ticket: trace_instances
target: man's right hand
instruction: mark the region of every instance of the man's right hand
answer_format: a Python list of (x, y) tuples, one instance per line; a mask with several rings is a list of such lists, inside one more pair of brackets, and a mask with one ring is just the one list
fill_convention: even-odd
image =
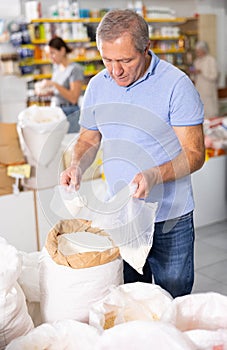
[(79, 190), (82, 177), (82, 173), (80, 167), (75, 165), (72, 165), (61, 173), (60, 178), (60, 184), (64, 186), (70, 186), (74, 185), (75, 186), (75, 190)]

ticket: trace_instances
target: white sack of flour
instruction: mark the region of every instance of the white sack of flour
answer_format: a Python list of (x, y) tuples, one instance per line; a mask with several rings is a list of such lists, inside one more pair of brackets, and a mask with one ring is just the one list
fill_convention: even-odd
[(34, 326), (31, 318), (28, 313), (25, 297), (23, 292), (17, 281), (18, 278), (21, 272), (21, 260), (20, 255), (16, 248), (7, 243), (7, 241), (0, 237), (0, 349), (3, 350), (10, 341), (20, 336), (27, 334)]
[(99, 336), (96, 329), (86, 324), (71, 320), (66, 320), (62, 321), (59, 321), (52, 324), (43, 324), (30, 331), (26, 336), (20, 337), (11, 342), (6, 348), (6, 350), (36, 350), (40, 349), (57, 350), (94, 350), (94, 344), (96, 344)]

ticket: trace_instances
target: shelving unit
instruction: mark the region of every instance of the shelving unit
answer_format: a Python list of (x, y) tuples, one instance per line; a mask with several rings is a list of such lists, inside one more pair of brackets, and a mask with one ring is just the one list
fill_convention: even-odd
[[(197, 23), (198, 19), (189, 17), (180, 17), (178, 18), (159, 18), (161, 19), (153, 18), (146, 18), (150, 28), (151, 33), (150, 37), (151, 41), (151, 47), (154, 53), (156, 53), (160, 58), (164, 59), (173, 64), (182, 70), (189, 74), (189, 68), (192, 63), (192, 57), (194, 60), (194, 55), (189, 57), (187, 52), (190, 50), (194, 50), (193, 45), (190, 41), (192, 31), (194, 36), (197, 40), (198, 31), (197, 30)], [(189, 30), (191, 32), (189, 35)]]
[[(31, 21), (29, 28), (31, 39), (30, 49), (34, 51), (34, 57), (32, 58), (21, 60), (20, 67), (27, 67), (29, 74), (23, 74), (35, 82), (38, 80), (51, 78), (52, 70), (51, 60), (48, 57), (45, 48), (48, 43), (49, 39), (55, 35), (60, 36), (75, 49), (70, 57), (71, 61), (80, 63), (84, 68), (84, 84), (83, 89), (86, 89), (86, 85), (90, 78), (99, 72), (103, 67), (102, 60), (96, 47), (95, 38), (95, 28), (102, 18), (39, 18)], [(184, 17), (176, 18), (149, 18), (145, 17), (150, 29), (151, 50), (160, 57), (168, 61), (189, 74), (189, 68), (194, 58), (193, 49), (194, 44), (197, 38), (197, 19)], [(78, 25), (86, 29), (82, 34), (78, 31), (77, 37), (76, 28), (72, 26)], [(66, 31), (63, 35), (59, 35), (59, 31), (63, 25)], [(29, 85), (31, 89), (32, 84), (30, 80)], [(46, 29), (49, 33), (44, 33)], [(48, 29), (44, 26), (48, 25)]]

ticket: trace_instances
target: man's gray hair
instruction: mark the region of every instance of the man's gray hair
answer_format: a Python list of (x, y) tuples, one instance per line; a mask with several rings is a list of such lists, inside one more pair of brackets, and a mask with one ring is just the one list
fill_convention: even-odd
[(96, 41), (98, 49), (100, 48), (100, 41), (107, 41), (112, 42), (126, 33), (130, 35), (135, 46), (136, 50), (142, 53), (146, 48), (149, 42), (149, 34), (148, 25), (144, 18), (132, 10), (127, 9), (125, 10), (111, 10), (105, 14), (97, 28), (96, 35)]

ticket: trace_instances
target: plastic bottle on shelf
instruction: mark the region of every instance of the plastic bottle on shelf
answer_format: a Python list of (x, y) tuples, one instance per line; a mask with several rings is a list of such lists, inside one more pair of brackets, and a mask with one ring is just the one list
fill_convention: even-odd
[(71, 13), (74, 18), (79, 18), (79, 6), (78, 1), (74, 0), (71, 4)]
[(135, 1), (134, 9), (136, 12), (137, 13), (142, 16), (143, 16), (143, 2), (141, 1)]
[(127, 4), (127, 8), (131, 10), (134, 10), (134, 6), (132, 1), (128, 1)]

